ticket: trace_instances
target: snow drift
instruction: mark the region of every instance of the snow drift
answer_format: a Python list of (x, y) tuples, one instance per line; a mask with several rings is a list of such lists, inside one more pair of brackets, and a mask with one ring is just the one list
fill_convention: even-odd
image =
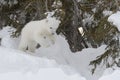
[(0, 80), (41, 80), (39, 79), (44, 80), (85, 80), (85, 78), (81, 77), (79, 74), (74, 72), (74, 74), (66, 74), (62, 68), (64, 67), (65, 68), (69, 71), (71, 71), (72, 68), (71, 68), (67, 66), (65, 66), (65, 67), (61, 65), (61, 66), (56, 63), (55, 60), (44, 58), (41, 58), (29, 55), (30, 54), (23, 53), (23, 52), (12, 49), (8, 49), (6, 48), (0, 47), (0, 60), (1, 58), (0, 63), (1, 63), (0, 66)]

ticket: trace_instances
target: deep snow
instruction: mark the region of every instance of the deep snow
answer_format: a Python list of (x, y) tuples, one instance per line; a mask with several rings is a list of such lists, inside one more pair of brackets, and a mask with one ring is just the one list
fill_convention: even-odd
[(103, 75), (99, 80), (120, 80), (120, 70), (116, 70), (112, 73), (107, 75)]
[[(2, 38), (1, 42), (0, 51), (0, 80), (119, 80), (120, 78), (120, 72), (119, 68), (113, 68), (116, 70), (110, 69), (112, 68), (108, 69), (105, 70), (104, 66), (99, 66), (95, 72), (94, 76), (93, 74), (92, 76), (91, 71), (92, 66), (89, 66), (90, 61), (94, 60), (97, 56), (104, 53), (105, 51), (106, 45), (102, 45), (101, 47), (97, 48), (88, 48), (76, 53), (72, 53), (70, 50), (66, 40), (65, 40), (64, 36), (60, 35), (56, 35), (56, 40), (55, 44), (48, 48), (42, 48), (37, 49), (35, 53), (27, 52), (23, 52), (17, 49), (19, 41), (19, 38), (14, 38), (10, 37), (11, 31), (16, 29), (10, 28), (9, 26), (4, 28), (0, 32), (0, 38)], [(108, 21), (113, 23), (118, 29), (120, 29), (119, 22), (120, 24), (120, 20), (118, 19), (120, 15), (120, 11), (116, 13), (111, 15), (108, 19)]]
[[(74, 69), (72, 70), (73, 69), (67, 66), (61, 66), (56, 63), (55, 60), (51, 59), (43, 58), (41, 56), (41, 58), (33, 56), (30, 55), (20, 51), (12, 49), (1, 47), (0, 48), (0, 60), (1, 58), (0, 63), (1, 63), (0, 66), (0, 80), (41, 80), (39, 79), (44, 80), (85, 80), (84, 78), (80, 76), (77, 72), (74, 71)], [(72, 73), (70, 74), (66, 74), (63, 69), (65, 69), (69, 72), (68, 73), (72, 71)]]
[[(104, 50), (106, 46), (104, 45), (97, 49), (89, 48), (77, 53), (72, 53), (69, 48), (67, 42), (64, 37), (65, 36), (57, 35), (56, 36), (56, 43), (50, 47), (48, 48), (42, 48), (37, 49), (35, 53), (28, 52), (24, 52), (17, 50), (17, 46), (19, 42), (19, 38), (11, 38), (9, 35), (13, 29), (12, 30), (9, 26), (4, 28), (0, 32), (0, 34), (2, 38), (0, 50), (0, 59), (1, 57), (0, 66), (0, 72), (2, 76), (6, 75), (6, 76), (11, 74), (11, 76), (13, 76), (15, 71), (16, 76), (21, 76), (21, 78), (26, 79), (27, 74), (30, 72), (34, 75), (33, 77), (37, 76), (40, 74), (42, 74), (40, 70), (41, 70), (45, 71), (46, 74), (46, 77), (48, 72), (52, 70), (56, 72), (50, 72), (53, 73), (48, 75), (50, 75), (55, 74), (53, 75), (59, 76), (59, 75), (61, 76), (66, 80), (71, 78), (71, 76), (73, 80), (80, 80), (84, 77), (85, 77), (90, 80), (94, 80), (98, 78), (101, 74), (102, 76), (102, 70), (100, 70), (101, 72), (95, 74), (97, 75), (91, 75), (91, 73), (89, 63), (92, 60), (96, 58), (96, 56), (100, 55), (100, 54), (104, 53), (105, 50)], [(22, 71), (26, 73), (23, 75)], [(55, 80), (56, 79), (52, 79), (48, 78), (51, 80)], [(60, 74), (56, 73), (60, 71)], [(10, 79), (10, 75), (9, 78), (5, 77), (5, 78)], [(14, 77), (11, 77), (11, 79), (14, 79)], [(74, 77), (76, 79), (73, 79), (73, 75)], [(79, 76), (82, 75), (83, 77)], [(65, 75), (66, 77), (66, 78), (64, 77)], [(41, 78), (43, 77), (38, 77)], [(45, 80), (47, 80), (46, 78)], [(44, 70), (43, 69), (44, 67)], [(98, 70), (99, 72), (99, 69)]]

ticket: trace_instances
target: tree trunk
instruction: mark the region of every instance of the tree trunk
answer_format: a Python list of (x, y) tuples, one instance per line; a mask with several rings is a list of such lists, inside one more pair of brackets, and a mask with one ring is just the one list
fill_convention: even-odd
[(70, 46), (71, 51), (73, 52), (80, 51), (85, 47), (87, 47), (87, 45), (86, 45), (84, 40), (80, 33), (79, 34), (78, 28), (82, 26), (82, 21), (81, 23), (82, 20), (79, 14), (79, 11), (78, 6), (76, 0), (61, 0), (62, 4), (63, 4), (63, 8), (65, 11), (65, 16), (59, 27), (57, 31), (58, 35), (61, 31), (66, 37), (66, 39), (67, 39)]

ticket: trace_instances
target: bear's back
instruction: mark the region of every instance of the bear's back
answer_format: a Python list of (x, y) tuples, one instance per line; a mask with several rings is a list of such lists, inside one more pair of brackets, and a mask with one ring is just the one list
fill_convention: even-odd
[[(47, 23), (47, 21), (48, 20), (44, 19), (40, 21), (32, 21), (26, 24), (24, 28), (23, 27), (22, 32), (28, 32), (32, 33), (30, 32), (37, 31), (35, 32), (39, 31), (39, 32), (43, 30), (44, 29), (49, 29), (49, 27)], [(25, 30), (26, 30), (27, 31), (25, 31)]]

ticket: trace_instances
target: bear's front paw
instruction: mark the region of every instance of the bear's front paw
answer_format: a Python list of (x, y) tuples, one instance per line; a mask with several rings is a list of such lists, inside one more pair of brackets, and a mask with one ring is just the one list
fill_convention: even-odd
[(50, 42), (53, 44), (55, 44), (55, 41), (53, 40)]
[(49, 44), (45, 44), (45, 45), (40, 46), (46, 48), (50, 47), (50, 45)]

